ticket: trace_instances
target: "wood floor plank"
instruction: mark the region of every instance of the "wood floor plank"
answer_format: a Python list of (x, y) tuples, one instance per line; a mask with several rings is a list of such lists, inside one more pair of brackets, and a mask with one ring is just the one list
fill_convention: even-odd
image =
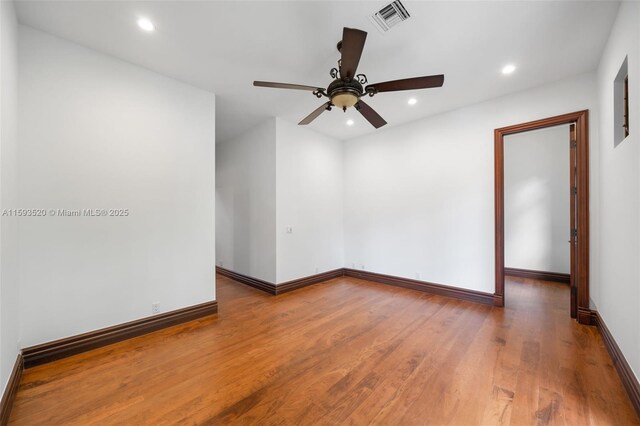
[[(296, 357), (286, 365), (287, 369), (295, 368), (297, 372), (293, 375), (289, 374), (280, 376), (261, 391), (268, 395), (285, 393), (292, 391), (306, 395), (309, 400), (313, 400), (314, 394), (323, 393), (323, 389), (327, 388), (347, 374), (361, 360), (375, 355), (378, 350), (386, 350), (389, 337), (400, 330), (400, 324), (394, 324), (391, 331), (385, 330), (384, 326), (395, 312), (402, 311), (407, 304), (413, 302), (415, 298), (399, 298), (390, 293), (375, 311), (363, 310), (348, 313), (349, 321), (342, 318), (336, 323), (337, 329), (315, 330), (308, 338), (316, 340), (311, 349), (304, 351), (304, 355)], [(264, 408), (272, 402), (266, 397), (264, 401), (242, 414), (263, 421), (268, 421), (264, 416)], [(230, 419), (217, 417), (211, 420), (215, 422)], [(284, 398), (278, 404), (286, 403), (288, 398)]]
[(640, 424), (596, 329), (579, 325), (569, 318), (569, 294), (567, 285), (510, 277), (506, 283), (506, 307), (501, 309), (345, 277), (273, 297), (224, 277), (217, 276), (219, 314), (26, 370), (12, 411), (11, 424), (155, 424), (322, 424), (396, 424), (400, 425), (431, 424), (473, 425), (510, 424), (570, 425), (581, 424)]

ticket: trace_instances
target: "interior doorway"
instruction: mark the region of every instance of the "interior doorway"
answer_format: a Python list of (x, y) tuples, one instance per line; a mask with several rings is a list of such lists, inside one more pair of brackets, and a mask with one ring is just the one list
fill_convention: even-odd
[[(570, 188), (574, 186), (567, 166), (570, 164), (570, 145), (573, 124), (562, 125), (507, 135), (504, 140), (505, 266), (505, 279), (513, 278), (517, 281), (524, 279), (531, 279), (543, 282), (558, 282), (564, 284), (568, 300), (571, 271), (571, 246), (570, 241), (571, 217)], [(508, 284), (505, 291), (509, 292)]]
[(569, 169), (570, 179), (566, 188), (570, 195), (570, 218), (567, 232), (570, 247), (569, 254), (571, 302), (570, 310), (571, 316), (583, 324), (591, 324), (591, 312), (589, 304), (589, 190), (588, 111), (587, 110), (496, 129), (494, 133), (495, 139), (495, 270), (496, 276), (494, 302), (496, 306), (505, 306), (506, 300), (504, 280), (505, 282), (505, 157), (504, 140), (505, 136), (536, 130), (568, 125), (566, 142), (569, 146), (569, 161), (566, 165)]

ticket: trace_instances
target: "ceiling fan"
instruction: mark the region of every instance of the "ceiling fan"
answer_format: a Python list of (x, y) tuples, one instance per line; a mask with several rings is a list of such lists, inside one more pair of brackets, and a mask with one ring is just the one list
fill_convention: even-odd
[(354, 107), (376, 128), (383, 127), (387, 122), (380, 115), (361, 99), (365, 95), (373, 96), (378, 93), (396, 91), (441, 87), (444, 81), (444, 75), (436, 75), (396, 80), (367, 85), (367, 77), (363, 74), (355, 74), (361, 57), (367, 35), (365, 31), (344, 27), (342, 40), (336, 45), (342, 56), (338, 63), (338, 67), (330, 69), (330, 76), (334, 79), (326, 89), (318, 86), (314, 86), (260, 81), (254, 81), (253, 86), (311, 91), (318, 98), (326, 97), (330, 99), (297, 124), (306, 125), (310, 123), (326, 110), (330, 110), (335, 106), (346, 112), (347, 108)]

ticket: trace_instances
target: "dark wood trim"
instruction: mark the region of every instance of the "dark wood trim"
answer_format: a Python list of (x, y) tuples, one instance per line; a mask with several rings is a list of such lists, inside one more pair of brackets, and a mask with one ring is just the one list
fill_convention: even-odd
[(590, 174), (589, 163), (589, 121), (588, 111), (583, 111), (576, 120), (577, 136), (577, 203), (578, 215), (577, 234), (576, 279), (578, 306), (578, 322), (589, 325), (591, 320), (586, 318), (586, 312), (591, 312), (590, 305), (589, 287), (590, 277), (590, 212), (589, 208), (590, 184), (589, 178)]
[(495, 240), (494, 244), (495, 250), (495, 291), (494, 296), (495, 306), (504, 307), (504, 263), (505, 259), (504, 248), (504, 147), (503, 136), (497, 128), (494, 132), (494, 192), (495, 214)]
[(341, 268), (289, 281), (284, 283), (278, 284), (271, 283), (266, 281), (245, 275), (217, 266), (215, 272), (239, 282), (263, 291), (272, 295), (278, 295), (311, 285), (339, 277), (344, 275), (343, 267)]
[(504, 306), (504, 209), (504, 136), (558, 125), (576, 123), (577, 141), (577, 166), (577, 199), (578, 217), (577, 236), (576, 275), (578, 306), (578, 322), (585, 324), (590, 324), (590, 318), (585, 312), (590, 312), (589, 305), (589, 139), (588, 110), (576, 112), (506, 127), (495, 129), (494, 134), (494, 148), (495, 166), (494, 170), (495, 234), (495, 301), (497, 306)]
[(571, 318), (577, 319), (578, 315), (576, 278), (577, 272), (577, 235), (575, 235), (573, 230), (576, 229), (577, 221), (577, 195), (573, 189), (576, 188), (577, 178), (577, 146), (572, 142), (577, 140), (577, 133), (576, 124), (572, 122), (569, 126), (570, 154), (569, 156), (570, 178), (570, 229), (570, 235), (569, 239), (570, 249), (570, 315)]
[(219, 311), (217, 301), (208, 302), (180, 309), (101, 329), (22, 349), (22, 355), (24, 359), (24, 367), (28, 368), (108, 345), (192, 320), (215, 314)]
[(19, 387), (24, 367), (22, 354), (19, 353), (8, 381), (5, 389), (4, 390), (0, 404), (0, 425), (4, 426), (8, 424), (13, 404)]
[(359, 270), (344, 268), (334, 270), (277, 285), (261, 280), (243, 275), (220, 267), (216, 267), (217, 272), (237, 281), (259, 289), (273, 295), (277, 295), (303, 287), (343, 276), (348, 276), (374, 282), (402, 287), (447, 297), (491, 305), (495, 304), (494, 295), (487, 293), (455, 287), (388, 275)]
[(590, 309), (580, 308), (578, 308), (577, 313), (577, 319), (580, 324), (596, 326), (596, 321), (594, 315), (594, 311)]
[(276, 284), (276, 294), (280, 294), (318, 283), (326, 281), (346, 275), (343, 268), (337, 269), (314, 275), (290, 281), (280, 284)]
[(489, 293), (432, 283), (428, 282), (388, 275), (346, 268), (344, 270), (346, 276), (357, 278), (370, 281), (407, 288), (424, 292), (452, 298), (490, 305), (494, 305), (494, 296)]
[(503, 307), (504, 305), (504, 300), (503, 295), (495, 294), (494, 292), (493, 299), (493, 305), (497, 307)]
[(620, 378), (637, 413), (640, 417), (640, 384), (619, 347), (606, 325), (604, 321), (597, 311), (591, 311), (591, 316), (594, 324), (600, 333), (605, 346), (609, 353)]
[(252, 277), (242, 274), (217, 266), (216, 267), (216, 272), (222, 275), (244, 284), (255, 288), (270, 294), (272, 295), (276, 295), (276, 288), (275, 284), (256, 278)]
[(546, 281), (550, 281), (569, 284), (570, 282), (570, 274), (553, 272), (532, 270), (526, 269), (505, 267), (504, 270), (506, 276), (511, 276), (530, 279)]

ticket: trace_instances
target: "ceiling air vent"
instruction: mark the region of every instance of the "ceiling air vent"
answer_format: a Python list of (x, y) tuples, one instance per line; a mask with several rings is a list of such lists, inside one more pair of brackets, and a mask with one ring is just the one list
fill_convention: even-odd
[(375, 26), (382, 32), (386, 32), (394, 26), (410, 18), (410, 15), (402, 3), (398, 0), (396, 0), (383, 8), (374, 14), (370, 16), (370, 19)]

